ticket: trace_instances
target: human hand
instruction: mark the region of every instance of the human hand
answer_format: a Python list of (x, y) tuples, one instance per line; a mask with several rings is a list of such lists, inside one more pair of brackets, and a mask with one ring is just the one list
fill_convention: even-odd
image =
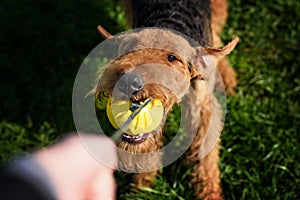
[[(34, 159), (38, 162), (48, 175), (55, 189), (57, 198), (63, 200), (106, 200), (115, 199), (116, 187), (115, 181), (113, 176), (114, 168), (116, 168), (117, 162), (116, 150), (114, 148), (113, 142), (107, 138), (89, 134), (80, 133), (80, 137), (76, 134), (72, 134), (64, 139), (60, 142), (46, 149), (38, 151), (34, 156)], [(92, 156), (88, 151), (92, 150), (92, 153), (97, 154)], [(84, 144), (88, 149), (84, 147), (81, 140)], [(104, 160), (100, 158), (105, 158), (105, 162)]]

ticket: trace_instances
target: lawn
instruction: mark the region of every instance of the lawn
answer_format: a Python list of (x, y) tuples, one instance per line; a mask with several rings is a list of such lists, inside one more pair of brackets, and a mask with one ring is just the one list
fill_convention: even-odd
[[(225, 42), (238, 35), (241, 40), (234, 52), (228, 57), (236, 70), (239, 82), (234, 96), (227, 96), (227, 107), (228, 111), (222, 138), (221, 158), (220, 162), (222, 186), (226, 199), (300, 199), (300, 127), (300, 57), (298, 51), (300, 43), (300, 1), (291, 0), (263, 1), (247, 0), (230, 0), (229, 5), (230, 14), (222, 36)], [(88, 1), (78, 0), (53, 1), (41, 0), (2, 0), (0, 4), (0, 39), (1, 58), (0, 123), (0, 160), (2, 167), (13, 155), (23, 154), (35, 148), (49, 145), (64, 133), (75, 129), (71, 109), (72, 102), (71, 98), (73, 84), (78, 68), (87, 54), (103, 40), (96, 31), (96, 25), (101, 24), (111, 32), (116, 33), (127, 30), (118, 0), (92, 0)], [(193, 199), (193, 190), (187, 179), (190, 170), (181, 165), (179, 161), (161, 170), (161, 174), (155, 182), (153, 189), (145, 188), (143, 193), (130, 193), (130, 183), (126, 175), (116, 174), (119, 186), (118, 199)]]

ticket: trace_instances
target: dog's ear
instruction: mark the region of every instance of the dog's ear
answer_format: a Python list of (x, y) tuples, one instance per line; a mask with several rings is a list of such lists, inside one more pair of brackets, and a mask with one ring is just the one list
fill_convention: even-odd
[(113, 37), (114, 36), (107, 31), (100, 25), (99, 26), (98, 24), (97, 29), (100, 34), (104, 39), (108, 39)]
[(215, 70), (219, 62), (228, 54), (234, 49), (239, 40), (238, 36), (236, 38), (232, 40), (232, 41), (222, 48), (218, 48), (208, 47), (205, 48), (200, 46), (196, 48), (196, 56), (194, 59), (193, 64), (194, 68), (192, 72), (192, 77), (195, 78), (203, 79), (207, 79), (212, 71)]

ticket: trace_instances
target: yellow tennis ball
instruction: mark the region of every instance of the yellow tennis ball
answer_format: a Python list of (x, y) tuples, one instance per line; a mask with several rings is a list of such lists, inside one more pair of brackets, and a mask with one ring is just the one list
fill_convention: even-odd
[[(156, 129), (159, 125), (163, 119), (164, 111), (162, 103), (159, 99), (154, 99), (144, 107), (142, 109), (133, 119), (128, 126), (124, 128), (124, 132), (130, 135), (138, 135), (144, 133), (148, 133)], [(130, 101), (122, 100), (114, 101), (109, 97), (106, 110), (108, 118), (113, 127), (117, 129), (124, 123), (126, 122), (133, 112), (130, 109), (132, 102)], [(146, 102), (141, 102), (140, 105), (142, 105)]]

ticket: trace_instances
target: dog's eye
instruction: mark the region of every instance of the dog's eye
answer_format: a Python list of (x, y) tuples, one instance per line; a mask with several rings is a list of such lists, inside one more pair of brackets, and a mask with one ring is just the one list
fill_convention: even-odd
[(169, 62), (173, 62), (179, 59), (175, 56), (171, 54), (170, 53), (167, 57)]

